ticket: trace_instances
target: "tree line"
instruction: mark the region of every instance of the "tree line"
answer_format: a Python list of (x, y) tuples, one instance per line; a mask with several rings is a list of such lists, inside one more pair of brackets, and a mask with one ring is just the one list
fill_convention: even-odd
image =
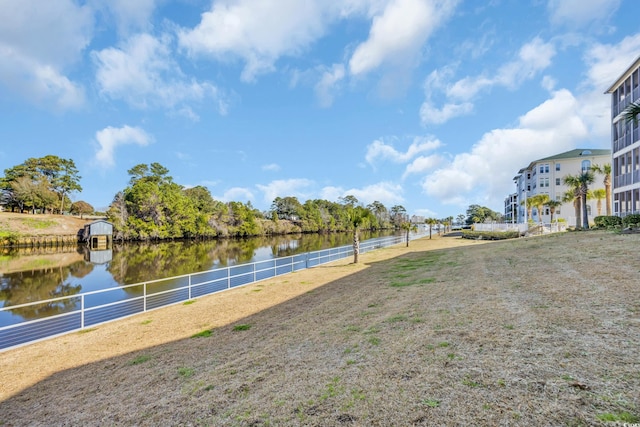
[(277, 197), (273, 202), (269, 211), (263, 212), (253, 207), (251, 202), (224, 202), (214, 199), (208, 189), (202, 186), (187, 188), (174, 182), (167, 168), (158, 163), (137, 165), (128, 171), (130, 177), (129, 186), (116, 194), (106, 213), (107, 217), (114, 225), (114, 238), (125, 240), (154, 240), (191, 238), (242, 237), (277, 234), (340, 232), (366, 229), (371, 230), (387, 229), (399, 226), (407, 218), (405, 208), (398, 205), (388, 209), (378, 201), (364, 207), (354, 196), (346, 196), (335, 202), (320, 199), (308, 200), (302, 203), (295, 197)]
[[(357, 230), (402, 229), (408, 233), (415, 228), (402, 204), (388, 208), (378, 200), (365, 206), (353, 194), (339, 198), (337, 202), (320, 199), (312, 199), (301, 202), (295, 197), (276, 197), (268, 211), (261, 211), (253, 207), (251, 202), (224, 202), (214, 199), (208, 189), (202, 186), (186, 187), (175, 182), (166, 167), (158, 163), (136, 165), (127, 172), (130, 178), (127, 186), (115, 195), (105, 214), (114, 227), (114, 238), (118, 240), (148, 240), (214, 238), (219, 237), (241, 237), (298, 233), (354, 232), (354, 240), (358, 239)], [(21, 164), (5, 170), (0, 180), (1, 202), (7, 210), (23, 212), (91, 214), (95, 209), (85, 201), (71, 202), (69, 195), (82, 191), (79, 174), (73, 160), (48, 155), (41, 158), (30, 158)], [(473, 204), (467, 212), (466, 222), (482, 221), (488, 218), (498, 218), (500, 214)], [(442, 219), (429, 218), (423, 221), (431, 228), (437, 224), (452, 225), (453, 217)], [(456, 218), (462, 223), (464, 214)]]
[(0, 201), (8, 210), (23, 212), (64, 213), (68, 207), (71, 212), (80, 214), (93, 212), (93, 207), (87, 203), (82, 201), (72, 203), (69, 197), (70, 193), (82, 191), (79, 173), (72, 159), (64, 159), (54, 155), (48, 155), (40, 158), (30, 158), (18, 165), (4, 170), (4, 176), (0, 178)]

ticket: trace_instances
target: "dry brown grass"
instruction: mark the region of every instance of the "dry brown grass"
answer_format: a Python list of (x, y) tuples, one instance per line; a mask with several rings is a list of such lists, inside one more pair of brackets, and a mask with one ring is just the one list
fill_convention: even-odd
[[(93, 331), (56, 338), (0, 354), (0, 424), (13, 425), (229, 425), (247, 426), (314, 425), (328, 426), (493, 425), (542, 426), (604, 424), (604, 414), (629, 420), (640, 415), (640, 315), (638, 254), (639, 236), (594, 231), (480, 244), (451, 238), (413, 241), (410, 248), (399, 246), (364, 254), (358, 266), (342, 261), (201, 299), (191, 305), (179, 305), (100, 326)], [(210, 337), (189, 338), (196, 333), (211, 330)]]
[(22, 235), (32, 236), (45, 235), (76, 235), (78, 231), (84, 227), (90, 220), (67, 215), (39, 214), (35, 215), (24, 213), (0, 212), (0, 230), (11, 231), (19, 233)]

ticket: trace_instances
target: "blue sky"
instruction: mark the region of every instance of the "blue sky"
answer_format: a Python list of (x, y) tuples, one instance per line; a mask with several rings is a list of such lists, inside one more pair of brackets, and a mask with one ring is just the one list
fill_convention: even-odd
[(335, 201), (349, 193), (365, 204), (378, 200), (389, 207), (400, 203), (411, 214), (440, 218), (462, 214), (471, 203), (502, 211), (504, 198), (516, 188), (511, 178), (531, 161), (576, 148), (610, 148), (610, 99), (604, 92), (640, 53), (640, 3), (635, 0), (490, 0), (212, 0), (0, 0), (0, 170), (49, 154), (73, 159), (80, 173), (83, 191), (71, 197), (104, 209), (129, 181), (127, 170), (140, 163), (158, 162), (168, 168), (176, 183), (187, 186), (206, 185), (217, 200), (250, 202), (261, 210), (269, 209), (274, 197), (295, 196), (301, 201), (319, 198)]

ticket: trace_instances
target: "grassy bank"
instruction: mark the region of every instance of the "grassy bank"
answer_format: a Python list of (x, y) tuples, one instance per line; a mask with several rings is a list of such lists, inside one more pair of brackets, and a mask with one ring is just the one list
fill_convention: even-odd
[(89, 220), (67, 215), (58, 215), (42, 214), (34, 215), (22, 213), (0, 212), (0, 247), (18, 246), (27, 247), (52, 246), (60, 246), (77, 244), (77, 234), (84, 226)]
[(592, 231), (486, 243), (444, 237), (414, 241), (408, 249), (402, 245), (365, 254), (359, 266), (343, 261), (279, 278), (102, 326), (88, 332), (61, 337), (0, 354), (1, 423), (13, 425), (63, 424), (154, 425), (382, 425), (605, 425), (612, 421), (637, 422), (640, 411), (640, 309), (637, 258), (640, 236)]

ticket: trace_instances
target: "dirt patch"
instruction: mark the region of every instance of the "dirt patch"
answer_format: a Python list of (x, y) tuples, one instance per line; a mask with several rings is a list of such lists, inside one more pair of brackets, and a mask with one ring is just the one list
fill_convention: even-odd
[(344, 260), (200, 299), (189, 305), (178, 305), (106, 324), (82, 333), (71, 334), (0, 353), (0, 425), (95, 424), (122, 425), (377, 425), (599, 425), (607, 418), (633, 422), (640, 408), (640, 305), (638, 301), (637, 260), (638, 235), (586, 232), (495, 242), (478, 242), (440, 236), (363, 254), (358, 266)]

